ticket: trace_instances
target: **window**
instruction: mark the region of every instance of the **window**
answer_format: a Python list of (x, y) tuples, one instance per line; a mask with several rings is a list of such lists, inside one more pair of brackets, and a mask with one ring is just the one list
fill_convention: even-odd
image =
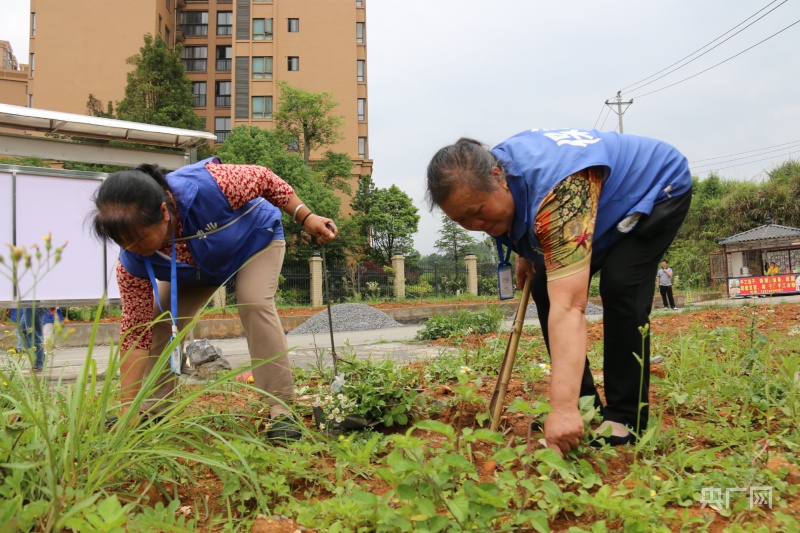
[(260, 18), (258, 19), (253, 19), (253, 40), (272, 40), (273, 36), (273, 19), (269, 18)]
[(223, 108), (231, 106), (231, 81), (219, 81), (215, 83), (216, 87), (215, 95), (216, 93), (215, 103), (216, 107), (221, 107)]
[(36, 34), (36, 13), (32, 12), (31, 15), (31, 19), (30, 26), (31, 30), (30, 31), (30, 36), (35, 38)]
[(356, 0), (356, 7), (363, 7), (363, 0)]
[(299, 32), (299, 18), (289, 18), (288, 21), (288, 32)]
[(216, 34), (222, 36), (227, 36), (232, 35), (233, 31), (233, 26), (232, 11), (221, 11), (217, 13), (217, 25)]
[(215, 117), (215, 134), (217, 137), (216, 143), (223, 143), (225, 139), (230, 131), (231, 127), (231, 117)]
[(365, 137), (358, 137), (358, 156), (361, 158), (366, 158), (366, 144), (367, 138)]
[(251, 117), (254, 119), (268, 119), (272, 118), (272, 96), (252, 96)]
[(290, 152), (299, 152), (300, 148), (299, 138), (296, 138), (287, 144), (287, 151)]
[(28, 96), (28, 103), (27, 107), (32, 108), (33, 108), (33, 96), (34, 95), (30, 94)]
[(273, 75), (273, 58), (269, 56), (263, 57), (252, 57), (252, 79), (272, 79)]
[(253, 0), (254, 3), (272, 3), (272, 0)]
[(206, 72), (207, 68), (207, 46), (185, 46), (182, 51), (182, 62), (186, 71), (189, 72)]
[(185, 11), (180, 14), (180, 25), (182, 33), (188, 37), (200, 37), (208, 35), (208, 12), (202, 11)]
[(192, 91), (194, 95), (194, 107), (205, 107), (206, 105), (207, 83), (203, 81), (204, 82), (192, 82)]
[(158, 18), (158, 30), (160, 36), (162, 33), (162, 17), (159, 13)]
[(365, 119), (366, 98), (359, 98), (357, 101), (357, 108), (358, 120), (360, 121), (364, 121)]
[(357, 22), (356, 25), (357, 40), (357, 44), (363, 44), (364, 42), (364, 37), (365, 23), (361, 22)]
[(171, 12), (171, 0), (166, 0), (166, 7), (168, 12)]
[(170, 39), (171, 33), (169, 27), (165, 27), (165, 42), (167, 45), (168, 47), (171, 43)]
[(365, 60), (357, 60), (357, 81), (360, 82), (364, 82), (365, 80)]
[(29, 77), (32, 78), (34, 77), (35, 57), (34, 53), (30, 53), (29, 56)]
[(288, 70), (291, 71), (299, 71), (299, 57), (297, 56), (288, 56)]
[(232, 46), (216, 46), (216, 72), (230, 72), (232, 65)]

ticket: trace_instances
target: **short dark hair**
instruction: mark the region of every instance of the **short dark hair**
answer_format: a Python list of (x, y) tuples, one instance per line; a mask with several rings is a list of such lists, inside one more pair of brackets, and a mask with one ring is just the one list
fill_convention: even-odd
[(476, 190), (488, 192), (496, 189), (500, 183), (490, 178), (493, 167), (500, 166), (498, 161), (485, 145), (476, 140), (468, 138), (460, 138), (455, 144), (447, 146), (438, 150), (431, 160), (427, 168), (427, 187), (426, 198), (431, 210), (445, 201), (457, 186), (464, 184)]
[(165, 176), (157, 165), (143, 164), (132, 170), (125, 170), (114, 173), (105, 179), (93, 196), (95, 208), (92, 214), (92, 233), (103, 242), (113, 241), (118, 244), (132, 241), (138, 238), (138, 230), (149, 227), (161, 221), (161, 205), (165, 202), (174, 215), (175, 208)]

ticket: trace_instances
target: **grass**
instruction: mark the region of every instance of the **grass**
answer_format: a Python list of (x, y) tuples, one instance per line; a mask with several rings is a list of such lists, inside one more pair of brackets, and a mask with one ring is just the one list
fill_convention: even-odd
[[(508, 420), (518, 425), (506, 433), (490, 432), (476, 424), (485, 408), (506, 342), (501, 338), (403, 369), (381, 361), (361, 363), (348, 392), (361, 406), (391, 414), (392, 428), (331, 435), (309, 430), (300, 441), (282, 446), (264, 443), (264, 405), (251, 387), (233, 381), (241, 367), (201, 386), (181, 386), (160, 420), (136, 421), (135, 412), (154, 387), (155, 377), (147, 378), (131, 409), (109, 428), (104, 421), (120, 412), (117, 380), (99, 380), (91, 342), (76, 383), (48, 383), (24, 375), (20, 358), (9, 355), (0, 361), (0, 531), (250, 531), (265, 517), (287, 516), (298, 526), (328, 532), (481, 531), (799, 531), (800, 451), (800, 337), (762, 334), (757, 326), (769, 313), (755, 314), (735, 327), (698, 328), (653, 338), (653, 350), (665, 360), (652, 380), (651, 423), (636, 446), (596, 451), (584, 445), (562, 459), (520, 429), (549, 411), (543, 393), (549, 385), (546, 351), (539, 335), (520, 341), (513, 399)], [(300, 390), (328, 394), (331, 376), (322, 368), (298, 373)], [(107, 375), (114, 376), (119, 367), (119, 350), (113, 346)], [(769, 491), (771, 505), (752, 503), (751, 494)], [(594, 421), (590, 403), (582, 402), (585, 422)], [(596, 364), (602, 351), (593, 343), (589, 355)], [(393, 388), (411, 393), (397, 397)]]

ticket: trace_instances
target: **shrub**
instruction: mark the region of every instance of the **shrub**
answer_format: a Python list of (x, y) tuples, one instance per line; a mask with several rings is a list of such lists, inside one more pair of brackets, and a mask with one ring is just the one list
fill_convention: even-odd
[(430, 340), (442, 338), (447, 338), (458, 335), (477, 334), (483, 334), (498, 331), (500, 323), (504, 318), (501, 311), (496, 307), (487, 307), (483, 311), (473, 312), (462, 310), (456, 314), (446, 315), (434, 315), (425, 323), (423, 328), (418, 332), (416, 338), (420, 340)]

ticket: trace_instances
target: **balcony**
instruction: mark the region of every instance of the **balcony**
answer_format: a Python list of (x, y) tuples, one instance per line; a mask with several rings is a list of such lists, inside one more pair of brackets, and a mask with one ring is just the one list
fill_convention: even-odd
[(217, 95), (215, 98), (215, 103), (216, 107), (221, 108), (230, 108), (231, 104), (231, 95)]
[(186, 72), (207, 72), (207, 59), (181, 59), (183, 65)]
[(228, 131), (215, 131), (216, 138), (217, 136), (216, 143), (219, 144), (223, 143), (230, 132), (230, 130), (226, 130)]
[(208, 24), (180, 24), (181, 33), (183, 33), (185, 37), (204, 37), (208, 36)]
[(205, 107), (206, 105), (206, 100), (207, 98), (205, 94), (198, 94), (194, 95), (194, 107)]
[(216, 59), (216, 72), (230, 72), (232, 68), (232, 59)]

